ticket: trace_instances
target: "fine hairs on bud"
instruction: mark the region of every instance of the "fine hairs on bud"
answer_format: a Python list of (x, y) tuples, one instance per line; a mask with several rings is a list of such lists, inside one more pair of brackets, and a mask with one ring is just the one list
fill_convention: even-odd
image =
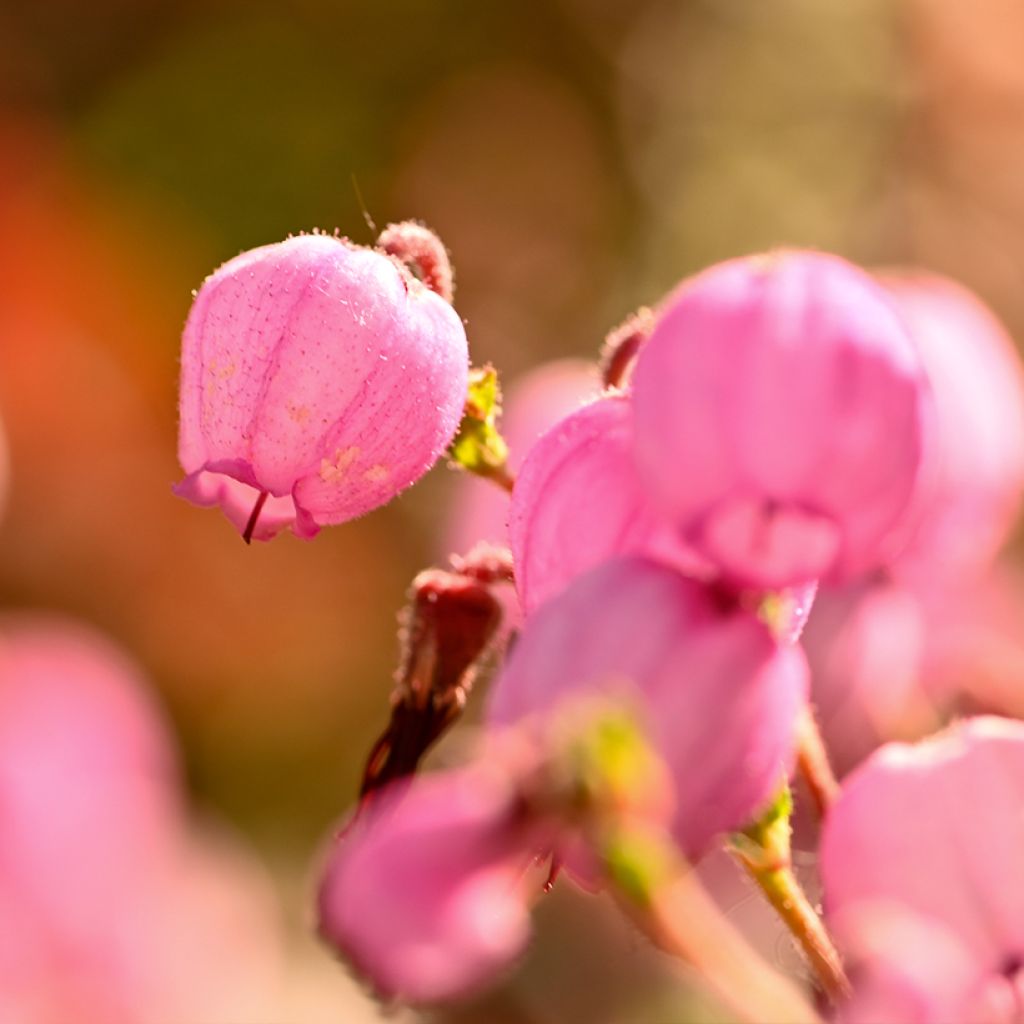
[(654, 315), (650, 308), (641, 307), (618, 326), (609, 332), (602, 346), (599, 358), (599, 366), (601, 379), (605, 388), (621, 390), (628, 385), (633, 365), (640, 348), (650, 335), (654, 325)]
[(453, 299), (454, 289), (453, 271), (447, 251), (438, 236), (427, 227), (414, 221), (405, 221), (388, 225), (380, 235), (375, 245), (379, 250), (395, 258), (428, 288), (450, 303)]

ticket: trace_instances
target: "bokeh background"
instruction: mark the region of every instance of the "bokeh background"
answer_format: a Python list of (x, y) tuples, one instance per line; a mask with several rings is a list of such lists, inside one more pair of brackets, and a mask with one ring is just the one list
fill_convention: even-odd
[[(719, 258), (782, 244), (821, 246), (868, 265), (917, 264), (957, 277), (985, 298), (1017, 336), (1024, 336), (1024, 13), (1018, 0), (886, 0), (523, 0), (519, 4), (413, 0), (264, 2), (260, 0), (0, 0), (0, 414), (9, 440), (11, 483), (0, 531), (0, 605), (61, 611), (104, 632), (137, 660), (174, 725), (196, 811), (235, 833), (271, 871), (287, 928), (291, 976), (275, 1020), (376, 1020), (375, 1005), (308, 939), (312, 863), (352, 796), (367, 746), (384, 721), (396, 654), (395, 617), (413, 573), (443, 556), (458, 483), (444, 467), (384, 510), (303, 543), (289, 536), (247, 549), (224, 519), (174, 499), (178, 342), (193, 290), (210, 270), (241, 250), (319, 226), (369, 244), (375, 224), (416, 216), (436, 229), (451, 249), (474, 361), (493, 360), (508, 380), (549, 358), (595, 355), (606, 329), (689, 273)], [(521, 970), (491, 996), (433, 1019), (549, 1022), (683, 1019), (684, 987), (599, 903), (560, 895), (540, 912), (538, 941)]]

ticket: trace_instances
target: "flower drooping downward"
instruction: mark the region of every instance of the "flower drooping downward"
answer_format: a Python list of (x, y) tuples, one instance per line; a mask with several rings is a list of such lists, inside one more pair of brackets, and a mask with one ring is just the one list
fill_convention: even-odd
[(424, 474), (440, 456), (458, 427), (467, 387), (468, 357), (464, 326), (451, 306), (386, 254), (326, 235), (304, 235), (247, 252), (226, 263), (206, 280), (196, 296), (183, 336), (180, 407), (179, 459), (187, 475), (175, 492), (198, 505), (218, 505), (246, 538), (268, 540), (286, 526), (307, 539), (323, 526), (347, 521), (383, 504)]

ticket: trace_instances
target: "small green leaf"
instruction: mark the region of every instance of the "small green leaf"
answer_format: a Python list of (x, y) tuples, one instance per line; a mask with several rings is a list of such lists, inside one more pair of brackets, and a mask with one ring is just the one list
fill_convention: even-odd
[(507, 469), (508, 447), (496, 425), (501, 413), (501, 391), (497, 373), (493, 366), (471, 369), (464, 413), (459, 429), (449, 448), (449, 455), (453, 463), (471, 473), (495, 480), (507, 487), (511, 485)]

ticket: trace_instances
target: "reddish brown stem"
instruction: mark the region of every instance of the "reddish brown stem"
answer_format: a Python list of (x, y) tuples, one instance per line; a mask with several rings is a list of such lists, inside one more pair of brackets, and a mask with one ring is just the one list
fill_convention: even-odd
[(820, 818), (824, 818), (838, 795), (840, 787), (829, 761), (827, 751), (811, 706), (809, 704), (803, 712), (798, 729), (798, 769), (807, 785)]
[(640, 309), (608, 334), (603, 345), (599, 361), (602, 382), (606, 388), (623, 389), (628, 383), (636, 356), (653, 328), (653, 316), (650, 309), (645, 307)]
[(247, 545), (251, 543), (252, 537), (260, 515), (262, 510), (269, 495), (268, 491), (264, 490), (259, 493), (242, 535), (242, 538)]

